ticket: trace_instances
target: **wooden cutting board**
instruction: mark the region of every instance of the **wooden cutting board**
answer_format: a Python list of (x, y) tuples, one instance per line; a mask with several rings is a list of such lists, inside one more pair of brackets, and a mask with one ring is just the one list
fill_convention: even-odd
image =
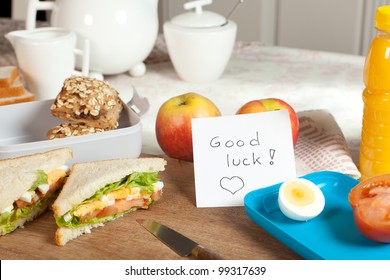
[(71, 241), (62, 247), (55, 245), (54, 238), (56, 226), (52, 211), (48, 211), (34, 221), (26, 224), (24, 229), (18, 229), (10, 234), (0, 237), (0, 259), (87, 259), (91, 260), (104, 259), (150, 259), (164, 260), (171, 259), (186, 259), (179, 256), (137, 223), (135, 219), (154, 219), (176, 230), (207, 248), (219, 254), (226, 259), (242, 260), (249, 259), (302, 259), (299, 256), (254, 223), (246, 214), (244, 207), (200, 208), (196, 208), (193, 164), (168, 158), (166, 170), (159, 175), (165, 184), (163, 198), (146, 210), (140, 210), (108, 223), (103, 227), (93, 229), (91, 234), (87, 234)]

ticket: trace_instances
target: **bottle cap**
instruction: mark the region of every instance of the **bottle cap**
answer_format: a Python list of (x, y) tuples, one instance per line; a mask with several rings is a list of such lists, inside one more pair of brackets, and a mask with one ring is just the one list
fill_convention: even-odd
[(390, 5), (386, 5), (388, 6), (382, 6), (378, 8), (376, 12), (375, 23), (376, 28), (382, 30), (390, 31)]

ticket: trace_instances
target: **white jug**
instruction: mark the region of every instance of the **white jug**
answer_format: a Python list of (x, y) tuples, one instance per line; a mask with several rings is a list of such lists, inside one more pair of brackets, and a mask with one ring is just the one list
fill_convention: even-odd
[[(93, 71), (104, 74), (116, 74), (128, 71), (134, 76), (142, 76), (147, 71), (143, 62), (150, 53), (155, 43), (158, 32), (158, 16), (157, 9), (158, 0), (61, 0), (49, 1), (29, 0), (28, 5), (26, 23), (26, 29), (30, 29), (35, 28), (35, 20), (37, 10), (52, 10), (50, 20), (52, 26), (65, 28), (76, 32), (78, 39), (78, 46), (85, 38), (89, 39), (91, 45), (90, 68)], [(77, 61), (79, 68), (81, 63)]]
[[(66, 29), (50, 27), (31, 30), (21, 30), (9, 32), (5, 36), (11, 43), (15, 52), (19, 67), (27, 84), (27, 88), (36, 95), (36, 100), (54, 99), (61, 90), (64, 80), (72, 75), (78, 75), (89, 76), (89, 45), (88, 40), (85, 40), (83, 50), (76, 49), (76, 42), (77, 38), (75, 33)], [(75, 71), (75, 60), (77, 54), (82, 55), (82, 72)]]

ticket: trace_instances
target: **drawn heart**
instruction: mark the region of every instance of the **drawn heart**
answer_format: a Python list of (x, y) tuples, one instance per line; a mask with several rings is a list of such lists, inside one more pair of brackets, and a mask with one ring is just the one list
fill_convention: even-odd
[(221, 188), (226, 190), (233, 194), (233, 195), (244, 187), (244, 182), (241, 178), (237, 176), (234, 176), (230, 178), (226, 177), (224, 177), (220, 180), (220, 184)]

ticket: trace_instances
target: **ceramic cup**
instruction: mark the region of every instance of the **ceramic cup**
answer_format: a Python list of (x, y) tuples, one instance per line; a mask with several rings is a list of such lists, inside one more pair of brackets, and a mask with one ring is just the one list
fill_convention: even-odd
[[(47, 27), (30, 30), (25, 30), (13, 31), (5, 35), (5, 36), (11, 43), (15, 51), (16, 57), (29, 91), (36, 95), (37, 100), (51, 99), (55, 98), (60, 91), (65, 79), (73, 75), (81, 75), (88, 76), (89, 68), (89, 41), (85, 41), (83, 50), (76, 49), (76, 33), (62, 28)], [(82, 71), (80, 72), (75, 70), (76, 55), (82, 55), (83, 59)]]

